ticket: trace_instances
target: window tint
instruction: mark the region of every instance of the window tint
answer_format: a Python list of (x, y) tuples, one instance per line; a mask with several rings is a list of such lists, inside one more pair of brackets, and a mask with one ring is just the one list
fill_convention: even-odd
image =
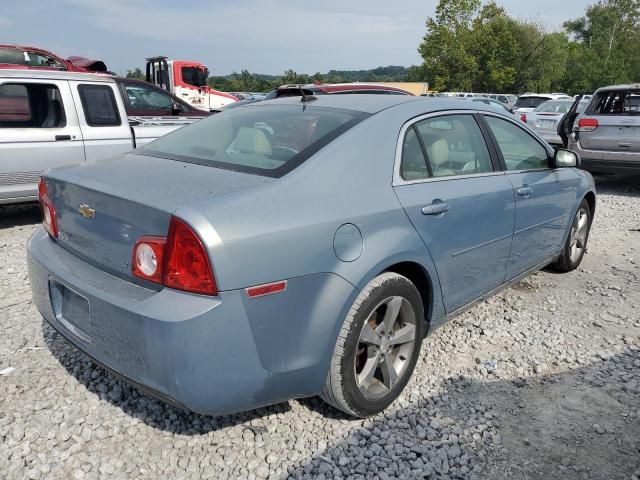
[(202, 69), (194, 67), (182, 67), (182, 78), (185, 83), (198, 87), (206, 85), (206, 78), (205, 74)]
[(621, 90), (619, 91), (607, 91), (598, 93), (589, 106), (587, 114), (592, 115), (640, 115), (640, 90)]
[(546, 101), (550, 99), (547, 97), (527, 96), (529, 97), (519, 97), (514, 106), (514, 109), (523, 108), (534, 108)]
[(173, 99), (168, 95), (162, 93), (152, 88), (137, 84), (125, 84), (124, 87), (126, 91), (129, 104), (131, 109), (138, 110), (146, 110), (154, 112), (160, 111), (165, 111), (170, 114), (173, 110)]
[(113, 90), (110, 86), (104, 85), (91, 85), (85, 84), (78, 87), (86, 121), (89, 126), (100, 127), (113, 126), (117, 126), (121, 125), (121, 121)]
[(215, 167), (275, 177), (281, 176), (295, 168), (325, 145), (368, 115), (360, 112), (303, 105), (268, 105), (257, 103), (236, 108), (214, 115), (173, 132), (149, 144), (141, 150), (144, 154)]
[(426, 163), (421, 146), (418, 139), (415, 128), (412, 127), (407, 130), (403, 143), (400, 174), (403, 179), (408, 181), (425, 179), (429, 177)]
[(485, 118), (495, 138), (502, 153), (506, 166), (507, 170), (512, 171), (549, 168), (549, 163), (547, 150), (533, 137), (521, 128), (505, 120), (490, 116), (486, 116)]
[[(475, 120), (472, 115), (450, 115), (430, 118), (417, 122), (414, 127), (426, 152), (428, 164), (427, 168), (430, 172), (430, 176), (437, 177), (456, 175), (465, 175), (477, 173), (489, 172), (493, 170), (490, 155), (483, 136)], [(401, 169), (407, 175), (424, 175), (424, 170), (419, 170), (415, 152), (414, 141), (410, 137), (405, 139), (404, 147), (407, 152), (407, 165)]]
[(21, 50), (14, 48), (0, 48), (0, 64), (9, 64), (26, 65), (26, 61), (25, 54)]
[(60, 92), (57, 86), (46, 84), (36, 84), (28, 83), (22, 84), (17, 83), (0, 85), (0, 128), (61, 128), (66, 126), (66, 117)]

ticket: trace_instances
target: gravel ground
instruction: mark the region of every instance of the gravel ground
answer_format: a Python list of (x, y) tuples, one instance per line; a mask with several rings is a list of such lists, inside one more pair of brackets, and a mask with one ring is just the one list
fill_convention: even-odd
[(0, 478), (121, 479), (146, 478), (189, 479), (212, 478), (350, 478), (373, 479), (403, 478), (482, 479), (639, 479), (640, 471), (640, 180), (598, 177), (599, 202), (588, 253), (581, 268), (568, 275), (540, 272), (484, 303), (433, 333), (424, 343), (421, 359), (405, 392), (385, 413), (363, 421), (349, 419), (315, 399), (293, 401), (237, 415), (215, 418), (186, 413), (144, 395), (115, 379), (71, 346), (45, 324), (30, 301), (24, 243), (39, 221), (34, 207), (3, 208), (0, 217)]

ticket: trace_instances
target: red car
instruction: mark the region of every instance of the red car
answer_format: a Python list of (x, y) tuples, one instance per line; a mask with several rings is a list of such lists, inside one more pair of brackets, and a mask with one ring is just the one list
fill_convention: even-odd
[(19, 69), (35, 69), (58, 70), (77, 72), (99, 72), (108, 73), (107, 68), (103, 61), (74, 56), (68, 59), (64, 59), (48, 51), (39, 48), (17, 45), (0, 44), (0, 68)]
[(266, 96), (265, 100), (289, 96), (294, 96), (311, 95), (336, 94), (381, 94), (404, 95), (414, 95), (405, 90), (395, 87), (385, 85), (362, 83), (341, 83), (339, 84), (320, 84), (298, 85), (284, 85), (272, 91)]

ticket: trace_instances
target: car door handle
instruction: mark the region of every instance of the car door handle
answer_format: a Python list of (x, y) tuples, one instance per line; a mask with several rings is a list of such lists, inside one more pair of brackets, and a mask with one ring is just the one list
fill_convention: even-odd
[(518, 196), (519, 195), (524, 196), (528, 196), (532, 194), (533, 190), (529, 187), (524, 186), (522, 187), (517, 189)]
[(438, 203), (433, 203), (422, 208), (422, 215), (437, 215), (445, 212), (449, 210), (449, 204), (446, 202), (436, 202)]
[(67, 141), (71, 140), (71, 135), (56, 135), (55, 138), (56, 141)]

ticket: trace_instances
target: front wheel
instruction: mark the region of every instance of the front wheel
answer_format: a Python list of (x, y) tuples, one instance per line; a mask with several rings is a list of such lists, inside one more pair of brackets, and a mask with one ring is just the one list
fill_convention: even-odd
[(583, 199), (573, 220), (571, 228), (561, 254), (557, 261), (551, 267), (560, 272), (568, 272), (577, 268), (580, 264), (586, 251), (587, 244), (591, 223), (591, 214), (589, 205), (585, 198)]
[(348, 313), (341, 330), (332, 356), (330, 368), (321, 397), (326, 402), (353, 416), (364, 417), (375, 414), (383, 410), (395, 400), (407, 384), (418, 358), (424, 330), (424, 313), (422, 299), (414, 284), (405, 277), (391, 272), (386, 272), (373, 279), (360, 293)]

